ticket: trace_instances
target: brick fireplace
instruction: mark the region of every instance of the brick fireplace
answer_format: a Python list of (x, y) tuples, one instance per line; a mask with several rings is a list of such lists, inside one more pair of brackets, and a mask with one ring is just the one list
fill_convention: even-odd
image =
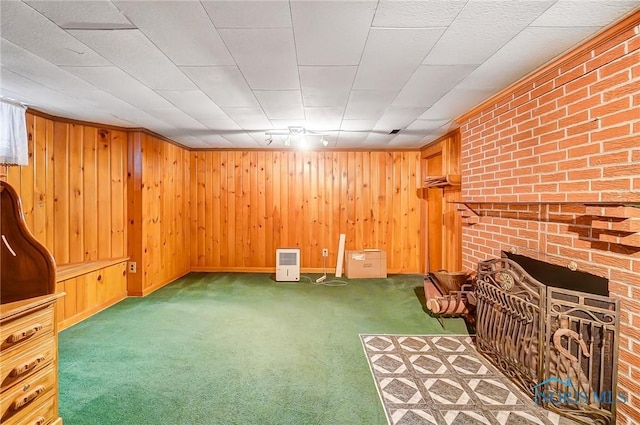
[(468, 219), (463, 229), (463, 269), (476, 270), (478, 262), (500, 256), (501, 251), (512, 251), (555, 264), (574, 267), (608, 279), (611, 296), (620, 301), (621, 309), (618, 386), (629, 394), (628, 400), (617, 408), (618, 424), (640, 423), (640, 274), (640, 10), (631, 15), (463, 116), (459, 119), (462, 156), (462, 198), (480, 217)]

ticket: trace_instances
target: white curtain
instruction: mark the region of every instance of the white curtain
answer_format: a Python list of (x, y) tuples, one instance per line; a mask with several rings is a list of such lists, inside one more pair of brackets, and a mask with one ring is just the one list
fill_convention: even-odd
[(26, 124), (26, 107), (8, 102), (0, 98), (0, 164), (17, 165), (28, 165), (28, 150)]

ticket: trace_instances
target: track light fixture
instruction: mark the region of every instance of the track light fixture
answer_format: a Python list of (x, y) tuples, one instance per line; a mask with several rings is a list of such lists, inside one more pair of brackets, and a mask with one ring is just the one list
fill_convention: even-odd
[(286, 129), (276, 129), (265, 131), (267, 145), (270, 145), (273, 141), (273, 136), (283, 136), (283, 144), (288, 147), (293, 145), (305, 149), (310, 147), (313, 142), (314, 144), (315, 137), (320, 137), (320, 143), (325, 147), (329, 146), (329, 141), (325, 138), (327, 133), (319, 131), (311, 131), (299, 126), (290, 126)]

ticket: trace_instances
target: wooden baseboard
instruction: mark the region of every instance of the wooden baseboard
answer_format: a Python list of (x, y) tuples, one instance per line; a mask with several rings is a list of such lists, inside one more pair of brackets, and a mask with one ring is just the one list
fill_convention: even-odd
[[(275, 267), (192, 267), (190, 272), (215, 272), (238, 273), (268, 273), (275, 274)], [(301, 268), (301, 273), (322, 273), (326, 271), (326, 273), (331, 275), (335, 274), (335, 267), (326, 269), (318, 268)], [(402, 271), (394, 269), (388, 269), (387, 274), (423, 274), (418, 271)]]
[(109, 300), (99, 305), (93, 307), (69, 318), (65, 319), (58, 324), (58, 330), (61, 331), (70, 327), (100, 312), (112, 306), (126, 298), (126, 295), (120, 295)]
[(187, 270), (176, 275), (163, 282), (161, 282), (147, 288), (145, 288), (141, 291), (129, 291), (127, 296), (139, 297), (143, 297), (148, 295), (163, 287), (172, 282), (184, 276), (190, 272), (190, 270)]

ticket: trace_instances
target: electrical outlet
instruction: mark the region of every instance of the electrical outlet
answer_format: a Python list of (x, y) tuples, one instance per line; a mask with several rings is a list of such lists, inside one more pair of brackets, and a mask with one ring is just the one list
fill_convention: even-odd
[(328, 255), (329, 253), (327, 248), (323, 248), (322, 251), (322, 256), (324, 257), (328, 257)]
[(137, 263), (135, 262), (129, 262), (129, 272), (132, 273), (136, 273), (137, 271)]

